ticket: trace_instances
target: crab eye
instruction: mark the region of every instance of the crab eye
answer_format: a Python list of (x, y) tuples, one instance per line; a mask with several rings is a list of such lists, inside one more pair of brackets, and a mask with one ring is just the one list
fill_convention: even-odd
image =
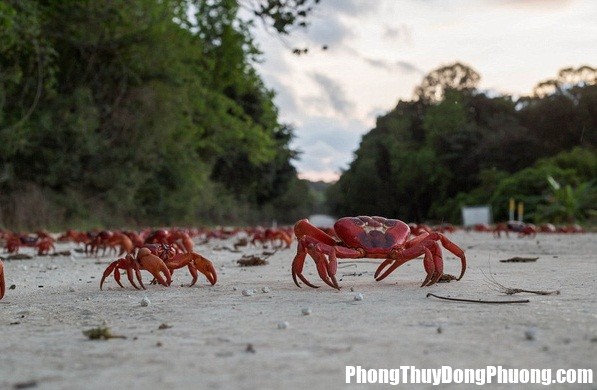
[(368, 224), (370, 227), (375, 229), (384, 226), (384, 224), (377, 220), (371, 219), (372, 220), (368, 221)]

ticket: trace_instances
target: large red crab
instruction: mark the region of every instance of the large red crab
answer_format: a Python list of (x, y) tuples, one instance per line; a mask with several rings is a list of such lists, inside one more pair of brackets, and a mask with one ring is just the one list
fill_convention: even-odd
[(292, 274), (295, 284), (300, 287), (297, 278), (310, 287), (317, 287), (308, 281), (302, 274), (303, 268), (307, 253), (314, 259), (320, 278), (332, 288), (340, 289), (336, 280), (337, 259), (347, 258), (351, 259), (364, 258), (372, 258), (385, 259), (376, 270), (374, 276), (377, 281), (384, 279), (397, 268), (408, 261), (424, 255), (423, 263), (427, 276), (420, 287), (434, 285), (443, 274), (443, 260), (440, 244), (461, 259), (461, 272), (457, 280), (462, 278), (466, 269), (466, 259), (463, 251), (443, 234), (435, 232), (425, 232), (409, 240), (411, 230), (407, 224), (399, 220), (380, 217), (360, 216), (340, 218), (334, 225), (334, 230), (340, 241), (309, 223), (307, 219), (299, 220), (294, 228), (298, 242), (297, 253), (292, 264)]

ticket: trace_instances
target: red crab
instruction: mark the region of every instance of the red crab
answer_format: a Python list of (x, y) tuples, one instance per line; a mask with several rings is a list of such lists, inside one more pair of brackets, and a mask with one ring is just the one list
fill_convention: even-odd
[(518, 233), (518, 237), (526, 237), (524, 236), (535, 237), (537, 234), (537, 229), (535, 225), (533, 224), (527, 223), (522, 226)]
[(442, 246), (461, 259), (461, 273), (457, 280), (462, 278), (466, 269), (466, 259), (463, 251), (441, 233), (433, 232), (425, 232), (409, 240), (410, 229), (407, 224), (399, 220), (380, 217), (359, 216), (341, 218), (334, 225), (334, 230), (340, 241), (312, 225), (305, 219), (298, 221), (294, 228), (298, 243), (297, 252), (292, 265), (292, 274), (295, 284), (300, 287), (297, 277), (308, 286), (317, 288), (302, 275), (303, 268), (307, 253), (314, 259), (320, 277), (325, 283), (334, 288), (339, 289), (335, 276), (337, 269), (337, 258), (372, 258), (385, 259), (379, 266), (374, 275), (377, 281), (383, 280), (398, 267), (408, 261), (424, 255), (423, 263), (427, 276), (420, 287), (434, 285), (443, 274), (443, 260), (439, 240)]

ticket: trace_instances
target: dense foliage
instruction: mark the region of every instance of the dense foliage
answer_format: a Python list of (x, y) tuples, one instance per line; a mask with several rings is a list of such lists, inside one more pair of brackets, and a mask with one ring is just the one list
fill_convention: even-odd
[[(117, 225), (205, 223), (252, 223), (274, 219), (291, 222), (311, 207), (307, 183), (299, 180), (291, 161), (298, 154), (289, 148), (294, 129), (279, 122), (272, 91), (267, 89), (253, 67), (260, 55), (250, 33), (251, 20), (239, 17), (243, 0), (132, 0), (102, 1), (2, 0), (0, 6), (0, 225), (13, 228), (58, 227), (68, 225)], [(315, 0), (266, 0), (250, 2), (254, 16), (284, 35), (294, 25), (302, 25)]]
[(595, 148), (597, 141), (597, 69), (586, 66), (561, 70), (555, 79), (540, 83), (531, 96), (515, 99), (509, 96), (498, 96), (476, 89), (481, 76), (468, 66), (457, 63), (432, 71), (415, 90), (415, 98), (411, 101), (400, 101), (394, 109), (377, 119), (376, 127), (364, 136), (352, 162), (336, 184), (327, 191), (328, 201), (332, 213), (339, 215), (376, 214), (411, 221), (460, 222), (461, 206), (487, 204), (492, 206), (495, 220), (507, 220), (508, 202), (511, 197), (526, 204), (527, 220), (561, 222), (581, 221), (594, 217), (597, 203), (597, 156)]

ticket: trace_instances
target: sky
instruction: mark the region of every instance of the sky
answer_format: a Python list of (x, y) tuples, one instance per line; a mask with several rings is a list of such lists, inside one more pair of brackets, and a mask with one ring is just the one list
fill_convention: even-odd
[[(290, 147), (301, 152), (299, 159), (293, 163), (302, 179), (335, 181), (353, 159), (363, 134), (374, 128), (376, 118), (392, 110), (400, 100), (412, 100), (414, 89), (430, 71), (457, 61), (470, 66), (481, 75), (480, 90), (515, 96), (528, 95), (538, 82), (556, 77), (559, 69), (584, 65), (597, 67), (597, 1), (591, 0), (322, 0), (310, 17), (310, 26), (305, 30), (297, 30), (283, 40), (263, 29), (255, 29), (255, 37), (264, 59), (257, 67), (267, 87), (276, 91), (275, 102), (279, 109), (280, 120), (293, 126), (296, 135)], [(308, 47), (307, 55), (295, 56), (290, 49)]]

